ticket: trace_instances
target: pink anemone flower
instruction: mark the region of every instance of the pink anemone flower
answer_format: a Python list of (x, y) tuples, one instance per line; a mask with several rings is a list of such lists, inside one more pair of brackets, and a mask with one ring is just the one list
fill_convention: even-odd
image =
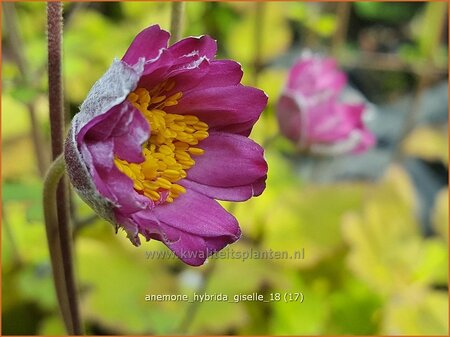
[(247, 137), (268, 102), (264, 91), (239, 84), (243, 74), (240, 64), (231, 60), (215, 60), (217, 42), (208, 36), (186, 38), (168, 47), (169, 33), (154, 25), (138, 34), (121, 60), (116, 59), (106, 73), (95, 83), (72, 122), (65, 146), (65, 159), (69, 177), (76, 191), (99, 215), (125, 231), (134, 245), (140, 245), (139, 233), (147, 240), (153, 239), (161, 241), (186, 263), (192, 265), (201, 265), (208, 256), (237, 240), (241, 234), (237, 220), (215, 200), (242, 201), (261, 194), (265, 188), (267, 169), (262, 147)]
[(324, 58), (310, 54), (305, 54), (294, 64), (289, 73), (287, 82), (277, 105), (277, 114), (280, 130), (286, 137), (295, 143), (300, 150), (305, 150), (318, 154), (340, 154), (349, 152), (358, 153), (366, 151), (375, 144), (375, 137), (366, 127), (363, 120), (363, 115), (366, 109), (364, 103), (352, 104), (340, 101), (341, 93), (347, 82), (345, 74), (337, 68), (335, 60), (328, 58)]

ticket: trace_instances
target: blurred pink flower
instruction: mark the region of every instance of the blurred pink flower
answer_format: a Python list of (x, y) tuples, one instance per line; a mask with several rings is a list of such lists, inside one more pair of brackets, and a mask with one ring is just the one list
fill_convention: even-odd
[(348, 152), (357, 153), (366, 151), (376, 143), (373, 134), (365, 127), (362, 116), (365, 110), (365, 103), (353, 104), (341, 102), (340, 95), (347, 82), (345, 74), (337, 68), (336, 63), (333, 59), (321, 57), (309, 54), (305, 54), (294, 64), (289, 73), (286, 85), (277, 104), (277, 115), (281, 132), (302, 150), (306, 150), (318, 154), (339, 154)]
[(76, 191), (99, 215), (126, 231), (133, 244), (140, 245), (139, 233), (147, 239), (161, 240), (179, 257), (188, 264), (201, 265), (209, 255), (238, 239), (241, 233), (236, 219), (215, 200), (242, 201), (261, 194), (265, 187), (267, 168), (262, 148), (247, 137), (267, 103), (267, 97), (261, 90), (241, 85), (242, 71), (239, 64), (230, 60), (215, 60), (216, 41), (207, 36), (186, 38), (167, 48), (169, 33), (156, 26), (151, 26), (138, 34), (121, 60), (115, 60), (109, 70), (93, 87), (72, 122), (65, 149), (65, 158), (70, 179)]

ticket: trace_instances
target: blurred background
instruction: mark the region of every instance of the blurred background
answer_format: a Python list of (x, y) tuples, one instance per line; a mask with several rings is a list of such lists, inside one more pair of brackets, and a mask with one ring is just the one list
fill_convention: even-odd
[[(448, 35), (447, 3), (432, 2), (396, 3), (357, 2), (353, 3), (305, 3), (187, 2), (184, 36), (209, 34), (219, 42), (218, 58), (232, 58), (243, 64), (245, 84), (262, 87), (271, 99), (250, 137), (265, 145), (269, 171), (267, 189), (260, 197), (232, 206), (224, 203), (239, 220), (244, 234), (240, 241), (225, 250), (244, 251), (304, 251), (304, 259), (212, 259), (202, 267), (193, 268), (175, 259), (147, 259), (146, 251), (168, 251), (162, 243), (153, 240), (135, 249), (120, 231), (116, 236), (112, 226), (94, 215), (93, 211), (72, 194), (72, 217), (75, 235), (75, 253), (82, 314), (89, 334), (264, 334), (448, 335)], [(46, 3), (2, 3), (2, 283), (2, 335), (64, 335), (53, 288), (41, 206), (42, 177), (49, 164), (50, 148), (47, 94)], [(348, 95), (363, 97), (369, 108), (367, 124), (377, 138), (376, 147), (363, 154), (319, 158), (298, 154), (293, 145), (279, 134), (274, 108), (290, 67), (305, 48), (334, 57), (349, 77)], [(143, 28), (156, 23), (169, 30), (170, 4), (154, 2), (92, 3), (64, 3), (64, 74), (67, 121), (74, 115), (93, 83), (106, 71), (114, 57), (121, 57), (134, 37)], [(303, 293), (304, 302), (292, 301), (222, 303), (218, 301), (200, 303), (144, 301), (147, 294), (193, 294), (240, 294)]]

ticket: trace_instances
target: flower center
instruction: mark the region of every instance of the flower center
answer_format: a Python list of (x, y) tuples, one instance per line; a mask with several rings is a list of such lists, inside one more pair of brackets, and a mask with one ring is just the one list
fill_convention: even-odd
[(192, 167), (195, 163), (191, 156), (203, 155), (204, 150), (195, 146), (201, 141), (208, 137), (208, 125), (192, 115), (181, 115), (164, 112), (165, 107), (176, 105), (182, 96), (181, 91), (166, 98), (165, 93), (173, 89), (175, 83), (171, 81), (164, 81), (150, 91), (143, 88), (138, 88), (128, 95), (128, 99), (145, 117), (151, 127), (151, 136), (143, 146), (143, 153), (145, 160), (141, 163), (130, 163), (115, 156), (115, 163), (119, 170), (133, 180), (135, 190), (156, 202), (171, 202), (182, 193), (186, 192), (184, 187), (175, 183), (187, 176), (186, 171)]

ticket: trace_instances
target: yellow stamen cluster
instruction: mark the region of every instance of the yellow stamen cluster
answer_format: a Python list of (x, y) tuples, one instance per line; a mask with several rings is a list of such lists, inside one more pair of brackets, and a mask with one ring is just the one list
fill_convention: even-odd
[(186, 171), (196, 163), (191, 156), (203, 155), (204, 150), (195, 146), (202, 140), (208, 137), (208, 125), (200, 120), (195, 116), (189, 115), (168, 114), (164, 111), (164, 107), (176, 105), (182, 96), (181, 91), (168, 97), (163, 94), (173, 89), (175, 83), (171, 81), (166, 81), (149, 91), (143, 88), (138, 88), (128, 96), (128, 100), (144, 115), (150, 126), (151, 136), (143, 147), (143, 153), (145, 160), (141, 163), (129, 163), (116, 157), (115, 163), (119, 170), (133, 180), (135, 190), (140, 193), (155, 201), (163, 201), (164, 196), (167, 195), (166, 202), (171, 202), (181, 194), (186, 192), (184, 187), (175, 183), (188, 175)]

